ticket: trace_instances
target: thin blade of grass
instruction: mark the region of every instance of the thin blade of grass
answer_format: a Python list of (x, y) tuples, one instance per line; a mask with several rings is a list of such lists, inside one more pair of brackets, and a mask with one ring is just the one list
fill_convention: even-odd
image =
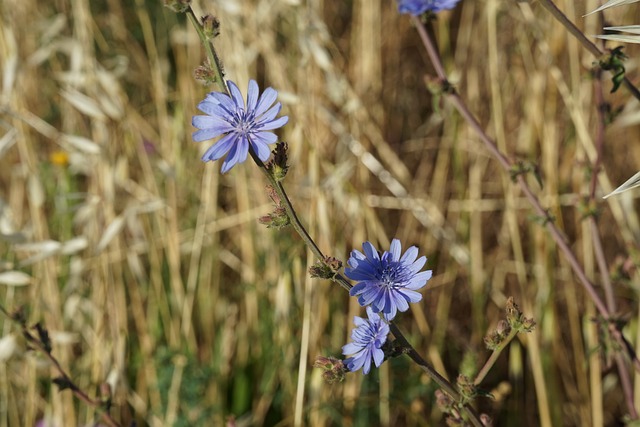
[(640, 43), (640, 35), (636, 36), (626, 35), (598, 35), (600, 36), (595, 36), (600, 39), (607, 40), (622, 42), (627, 43)]
[(609, 0), (608, 2), (596, 9), (584, 15), (585, 17), (595, 13), (598, 12), (614, 7), (620, 6), (622, 5), (634, 3), (640, 0)]
[(619, 31), (625, 32), (633, 34), (640, 34), (640, 25), (629, 25), (627, 26), (620, 26), (604, 27), (604, 30)]
[(613, 195), (618, 194), (637, 187), (640, 187), (640, 172), (638, 172), (612, 192), (608, 194), (603, 197), (605, 199)]

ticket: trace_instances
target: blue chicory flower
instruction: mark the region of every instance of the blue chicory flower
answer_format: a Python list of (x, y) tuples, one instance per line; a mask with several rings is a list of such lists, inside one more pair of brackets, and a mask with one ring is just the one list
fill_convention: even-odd
[(453, 9), (460, 0), (398, 0), (398, 9), (400, 13), (409, 14), (417, 16), (422, 14), (428, 11), (436, 13), (448, 9)]
[(270, 131), (281, 127), (289, 121), (287, 116), (275, 118), (282, 108), (280, 103), (273, 105), (277, 97), (277, 91), (268, 87), (259, 97), (259, 89), (256, 81), (250, 80), (248, 87), (248, 92), (246, 105), (238, 86), (233, 82), (228, 80), (228, 86), (231, 96), (220, 92), (212, 92), (198, 105), (198, 109), (208, 115), (202, 116), (193, 116), (192, 125), (200, 130), (193, 133), (192, 137), (194, 141), (199, 142), (211, 139), (224, 134), (225, 135), (206, 151), (202, 158), (203, 161), (215, 161), (227, 155), (221, 169), (222, 174), (228, 172), (233, 166), (246, 160), (250, 147), (264, 163), (269, 157), (270, 153), (269, 144), (277, 143), (277, 136)]
[(365, 375), (369, 373), (371, 365), (371, 360), (373, 360), (376, 367), (380, 366), (384, 360), (384, 353), (382, 347), (386, 341), (390, 330), (387, 323), (369, 307), (366, 308), (368, 320), (354, 315), (354, 323), (357, 327), (352, 330), (351, 336), (352, 342), (342, 347), (343, 355), (353, 355), (343, 361), (349, 371), (354, 372), (362, 368)]
[(421, 293), (415, 292), (424, 286), (432, 276), (432, 270), (420, 271), (428, 260), (423, 256), (416, 260), (419, 251), (415, 246), (409, 247), (401, 258), (401, 242), (397, 239), (393, 239), (390, 250), (384, 252), (381, 256), (373, 245), (369, 242), (363, 243), (364, 254), (357, 250), (352, 250), (345, 273), (347, 277), (358, 282), (350, 291), (350, 296), (359, 296), (358, 301), (361, 306), (371, 306), (374, 312), (382, 312), (387, 320), (393, 320), (398, 310), (404, 313), (409, 307), (408, 302), (415, 303), (422, 299)]

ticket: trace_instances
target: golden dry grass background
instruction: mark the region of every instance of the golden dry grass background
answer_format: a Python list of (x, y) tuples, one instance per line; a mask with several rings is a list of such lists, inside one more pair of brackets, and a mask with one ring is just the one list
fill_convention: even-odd
[[(273, 231), (255, 221), (271, 209), (262, 174), (250, 161), (221, 176), (219, 163), (203, 164), (198, 159), (206, 144), (192, 143), (190, 119), (207, 90), (193, 80), (193, 71), (205, 58), (196, 34), (187, 21), (155, 1), (1, 0), (0, 53), (0, 228), (3, 271), (21, 271), (31, 276), (28, 286), (0, 286), (0, 301), (9, 311), (25, 305), (30, 323), (42, 322), (52, 334), (55, 355), (81, 387), (94, 396), (102, 381), (113, 385), (115, 417), (151, 426), (221, 425), (234, 414), (237, 425), (392, 425), (423, 426), (443, 423), (434, 401), (435, 386), (405, 359), (391, 360), (368, 378), (356, 373), (339, 385), (327, 386), (310, 366), (317, 355), (338, 355), (361, 308), (336, 285), (307, 277), (306, 268), (315, 261), (292, 230)], [(424, 77), (434, 75), (414, 29), (391, 1), (240, 0), (193, 2), (197, 14), (214, 13), (223, 24), (216, 43), (228, 77), (245, 90), (249, 78), (278, 90), (289, 120), (280, 137), (289, 142), (291, 170), (285, 182), (296, 209), (324, 252), (345, 260), (365, 239), (385, 248), (394, 236), (421, 249), (435, 273), (420, 302), (399, 320), (414, 346), (450, 380), (489, 357), (481, 339), (502, 318), (506, 298), (512, 295), (539, 328), (513, 343), (483, 385), (495, 399), (479, 398), (480, 409), (494, 416), (497, 425), (617, 425), (626, 413), (618, 377), (601, 356), (593, 307), (547, 233), (532, 217), (532, 209), (450, 104), (434, 101)], [(599, 284), (590, 236), (578, 205), (588, 189), (589, 165), (593, 160), (596, 110), (590, 71), (594, 60), (537, 3), (463, 0), (455, 11), (442, 13), (433, 27), (451, 79), (487, 131), (510, 156), (538, 163), (545, 186), (532, 185), (565, 233), (590, 277)], [(43, 418), (58, 427), (91, 425), (96, 412), (51, 385), (54, 372), (39, 354), (28, 351), (16, 325), (0, 316), (0, 426), (33, 426)], [(600, 195), (639, 170), (638, 105), (623, 89), (605, 99), (624, 111), (607, 130)], [(611, 271), (638, 248), (640, 228), (632, 194), (601, 201), (600, 229)], [(625, 335), (637, 345), (638, 277), (633, 268), (629, 277), (614, 281), (621, 315), (630, 322)], [(600, 34), (600, 15), (580, 18), (599, 4), (561, 1), (557, 5), (588, 34)], [(625, 25), (640, 22), (634, 5), (605, 12), (610, 24)], [(638, 82), (638, 50), (628, 46), (627, 76)]]

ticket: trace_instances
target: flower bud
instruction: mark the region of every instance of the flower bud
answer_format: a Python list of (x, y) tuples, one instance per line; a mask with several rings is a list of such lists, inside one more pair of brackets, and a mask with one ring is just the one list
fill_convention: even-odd
[(202, 21), (203, 29), (204, 33), (208, 39), (212, 39), (216, 37), (220, 34), (220, 21), (212, 15), (208, 14), (202, 17)]
[(273, 212), (259, 218), (259, 222), (267, 226), (267, 228), (273, 228), (280, 229), (285, 227), (290, 224), (290, 220), (286, 212), (285, 208), (281, 206), (276, 206)]
[(310, 276), (316, 278), (333, 279), (338, 271), (342, 266), (342, 262), (336, 258), (327, 256), (324, 260), (315, 262), (314, 266), (309, 268)]
[(473, 383), (467, 376), (463, 375), (459, 375), (457, 378), (457, 387), (464, 401), (471, 401), (477, 394), (476, 386)]
[(216, 82), (216, 73), (207, 62), (194, 70), (194, 77), (197, 81), (205, 86), (208, 86)]
[(513, 297), (511, 297), (507, 300), (506, 309), (506, 317), (510, 327), (520, 332), (531, 332), (535, 326), (535, 321), (532, 319), (525, 318), (523, 314), (517, 305), (514, 301)]
[(318, 356), (315, 361), (313, 366), (324, 370), (322, 376), (325, 381), (330, 384), (337, 382), (341, 382), (344, 380), (345, 376), (348, 371), (341, 360), (333, 357)]
[(498, 348), (504, 341), (511, 331), (511, 327), (510, 327), (508, 322), (504, 320), (500, 320), (497, 325), (495, 330), (486, 336), (485, 335), (484, 341), (486, 345), (489, 350), (494, 350)]
[(288, 143), (282, 141), (277, 144), (275, 149), (272, 151), (274, 158), (267, 163), (266, 167), (272, 174), (276, 181), (282, 181), (286, 175), (288, 171), (289, 166), (287, 165), (288, 157)]

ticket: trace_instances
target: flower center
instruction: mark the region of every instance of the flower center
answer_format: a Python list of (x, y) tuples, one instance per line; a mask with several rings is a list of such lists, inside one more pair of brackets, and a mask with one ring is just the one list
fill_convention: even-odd
[(237, 132), (247, 137), (253, 130), (255, 126), (255, 122), (252, 114), (246, 113), (248, 112), (244, 110), (240, 110), (236, 115), (236, 122), (235, 126)]
[(399, 263), (393, 262), (383, 266), (379, 273), (379, 279), (383, 285), (389, 288), (396, 288), (404, 282), (405, 270), (403, 266)]

